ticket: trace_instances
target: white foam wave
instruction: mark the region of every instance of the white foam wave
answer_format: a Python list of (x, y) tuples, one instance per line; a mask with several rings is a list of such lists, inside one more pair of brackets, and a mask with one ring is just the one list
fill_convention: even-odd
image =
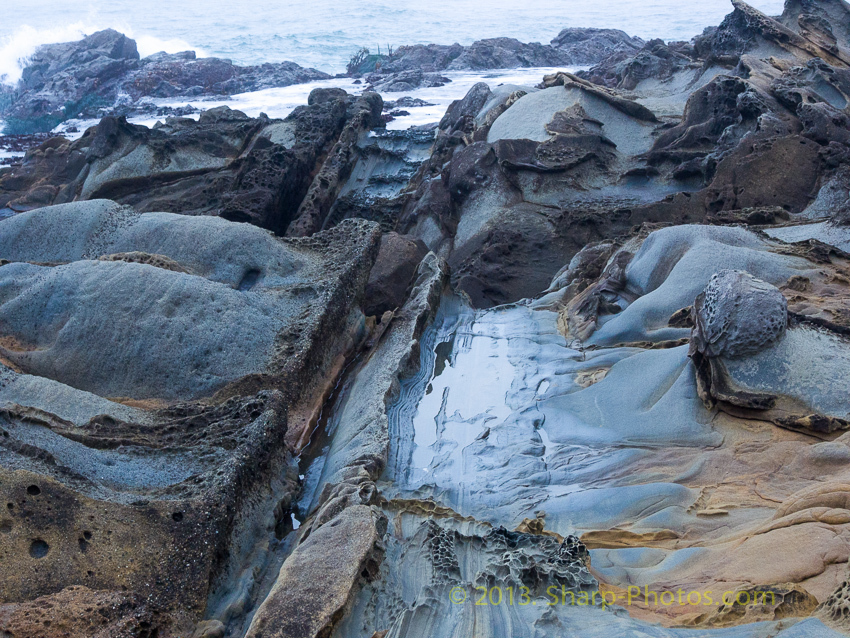
[[(410, 115), (400, 116), (387, 124), (387, 130), (403, 130), (413, 126), (439, 122), (451, 102), (463, 98), (474, 84), (485, 81), (492, 88), (504, 84), (512, 84), (524, 86), (537, 86), (545, 75), (564, 70), (574, 72), (588, 67), (536, 67), (536, 68), (502, 69), (483, 71), (447, 71), (442, 73), (452, 81), (440, 87), (414, 89), (400, 93), (382, 93), (383, 100), (395, 100), (403, 96), (423, 99), (429, 106), (403, 107)], [(284, 118), (298, 106), (307, 104), (310, 92), (316, 88), (341, 88), (354, 95), (363, 93), (364, 84), (354, 84), (353, 78), (336, 78), (234, 95), (222, 100), (209, 98), (172, 98), (153, 100), (157, 105), (172, 108), (191, 105), (202, 110), (223, 106), (239, 110), (252, 117), (264, 113), (273, 118)], [(80, 135), (89, 126), (96, 124), (96, 120), (67, 122), (54, 130), (68, 137), (75, 134), (66, 133), (65, 129), (69, 124), (78, 129)], [(132, 123), (151, 127), (163, 117), (145, 115), (129, 118)], [(196, 113), (186, 116), (197, 120), (200, 114)]]
[(80, 22), (67, 25), (43, 29), (37, 29), (27, 25), (21, 26), (11, 34), (0, 39), (0, 82), (14, 84), (20, 79), (23, 69), (38, 47), (44, 44), (77, 40), (81, 39), (86, 33), (91, 33), (97, 30), (90, 25)]
[[(0, 38), (0, 82), (13, 85), (21, 78), (23, 69), (39, 46), (46, 44), (75, 41), (106, 27), (82, 21), (63, 26), (38, 29), (28, 25), (22, 25), (11, 34)], [(198, 57), (207, 57), (205, 52), (178, 38), (164, 39), (142, 34), (135, 36), (131, 28), (113, 25), (113, 28), (136, 40), (140, 56), (144, 57), (159, 52), (175, 53), (194, 49)]]

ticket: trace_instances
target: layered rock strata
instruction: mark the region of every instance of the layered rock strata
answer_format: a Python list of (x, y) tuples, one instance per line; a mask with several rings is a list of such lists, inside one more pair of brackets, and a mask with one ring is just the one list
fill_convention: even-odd
[(380, 242), (377, 227), (367, 222), (346, 222), (327, 233), (300, 240), (281, 240), (258, 228), (214, 218), (140, 212), (109, 202), (98, 200), (40, 209), (3, 221), (0, 316), (2, 379), (0, 385), (3, 512), (3, 601), (21, 602), (79, 584), (93, 590), (127, 592), (161, 612), (173, 612), (172, 623), (196, 621), (205, 610), (208, 592), (239, 567), (247, 541), (282, 530), (299, 484), (292, 443), (311, 422), (344, 358), (364, 335), (359, 303)]

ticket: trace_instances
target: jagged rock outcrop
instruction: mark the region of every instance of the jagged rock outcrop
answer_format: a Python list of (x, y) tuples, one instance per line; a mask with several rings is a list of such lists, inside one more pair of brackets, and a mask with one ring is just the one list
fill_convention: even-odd
[(554, 47), (567, 53), (570, 57), (570, 65), (584, 65), (593, 64), (612, 55), (619, 55), (639, 49), (643, 43), (641, 39), (636, 37), (630, 37), (621, 30), (593, 28), (565, 28), (549, 43)]
[[(794, 114), (803, 94), (816, 93), (815, 101), (840, 102), (836, 108), (843, 109), (846, 104), (845, 74), (849, 62), (847, 30), (842, 21), (846, 19), (847, 9), (843, 2), (817, 1), (803, 3), (787, 2), (783, 15), (774, 20), (743, 2), (735, 0), (733, 10), (720, 26), (709, 28), (690, 42), (650, 42), (638, 54), (610, 56), (588, 71), (578, 72), (581, 77), (604, 86), (628, 91), (629, 95), (660, 115), (681, 116), (687, 100), (694, 92), (721, 74), (732, 75), (755, 85), (763, 100), (778, 100)], [(771, 115), (787, 119), (770, 104)], [(761, 127), (774, 127), (775, 122), (766, 122)]]
[(524, 43), (512, 38), (493, 38), (476, 41), (470, 46), (437, 44), (400, 46), (387, 56), (370, 56), (359, 65), (348, 69), (350, 75), (369, 73), (375, 71), (377, 62), (381, 73), (389, 74), (418, 69), (427, 73), (449, 70), (478, 70), (502, 68), (591, 64), (611, 55), (628, 51), (635, 52), (643, 45), (643, 41), (619, 30), (594, 28), (565, 28), (547, 45), (536, 43)]
[(579, 71), (577, 75), (594, 83), (611, 88), (634, 89), (644, 80), (651, 78), (662, 80), (668, 80), (677, 72), (697, 64), (693, 47), (685, 43), (676, 42), (668, 44), (659, 39), (655, 39), (648, 42), (636, 53), (627, 49), (615, 53), (586, 71)]
[(193, 51), (176, 54), (160, 53), (140, 60), (135, 41), (110, 28), (86, 37), (81, 41), (40, 46), (24, 69), (21, 80), (0, 109), (7, 133), (24, 133), (50, 130), (63, 121), (77, 117), (97, 117), (108, 113), (114, 107), (119, 106), (119, 98), (135, 102), (144, 97), (161, 98), (179, 96), (224, 95), (329, 78), (327, 74), (289, 62), (262, 65), (253, 67), (238, 67), (228, 60), (215, 58), (197, 59)]
[[(502, 303), (529, 295), (532, 287), (543, 290), (554, 269), (530, 275), (536, 255), (549, 264), (566, 260), (580, 247), (560, 242), (559, 235), (568, 237), (580, 226), (592, 234), (582, 235), (579, 243), (614, 238), (641, 224), (690, 222), (768, 224), (783, 223), (834, 192), (840, 193), (840, 167), (846, 154), (845, 70), (806, 57), (797, 49), (781, 49), (785, 62), (767, 65), (744, 50), (734, 62), (741, 68), (724, 72), (716, 59), (702, 59), (697, 46), (650, 44), (643, 54), (655, 53), (672, 62), (663, 69), (641, 61), (641, 54), (629, 59), (647, 72), (633, 73), (626, 92), (623, 77), (606, 87), (565, 72), (546, 78), (539, 88), (503, 87), (496, 93), (478, 85), (451, 107), (440, 124), (431, 157), (402, 196), (404, 204), (396, 229), (416, 235), (450, 259), (454, 281), (478, 304)], [(494, 223), (493, 235), (483, 243), (469, 242), (471, 226)], [(658, 119), (679, 108), (681, 120)], [(832, 214), (840, 220), (843, 208), (838, 205)], [(528, 287), (509, 283), (514, 276)], [(565, 175), (570, 175), (568, 189), (562, 187)], [(501, 218), (507, 208), (518, 214)], [(625, 187), (640, 182), (640, 189)], [(480, 213), (475, 203), (480, 192)]]
[(365, 73), (365, 78), (377, 91), (405, 91), (414, 88), (439, 86), (449, 80), (438, 75), (442, 71), (480, 70), (512, 68), (589, 65), (614, 55), (627, 56), (639, 50), (645, 44), (640, 38), (632, 37), (620, 30), (591, 28), (568, 28), (563, 30), (547, 45), (536, 43), (523, 43), (513, 38), (502, 37), (479, 40), (468, 46), (431, 44), (398, 47), (391, 55), (366, 57), (362, 62), (349, 66), (349, 75), (358, 76)]
[[(836, 636), (846, 611), (846, 564), (850, 551), (850, 423), (846, 389), (850, 380), (850, 171), (846, 4), (837, 0), (789, 0), (782, 18), (770, 19), (738, 1), (725, 23), (688, 43), (631, 43), (615, 33), (564, 31), (558, 45), (586, 51), (598, 37), (616, 52), (588, 75), (555, 72), (535, 87), (475, 85), (436, 125), (367, 134), (381, 118), (381, 99), (324, 88), (282, 122), (213, 109), (194, 122), (174, 118), (150, 131), (109, 117), (78, 142), (48, 141), (0, 179), (0, 359), (0, 559), (0, 632), (34, 633), (44, 620), (73, 635), (90, 632), (79, 606), (109, 605), (103, 625), (110, 635), (211, 637), (454, 636), (652, 635), (681, 638), (722, 628), (730, 638)], [(470, 47), (409, 49), (410, 68), (383, 70), (375, 77), (409, 87), (459, 61), (485, 65), (547, 49), (505, 41)], [(76, 199), (62, 206), (21, 212), (36, 205)]]
[[(358, 142), (364, 132), (382, 125), (381, 115), (383, 103), (381, 97), (375, 93), (366, 93), (359, 98), (350, 101), (345, 114), (344, 125), (336, 142), (329, 152), (287, 227), (286, 232), (288, 236), (308, 236), (321, 229), (341, 189), (350, 175), (359, 156)], [(327, 95), (317, 88), (311, 95), (311, 106), (345, 103), (346, 95)]]
[[(805, 58), (820, 58), (831, 64), (846, 66), (850, 60), (846, 35), (840, 40), (836, 39), (829, 22), (812, 14), (802, 12), (802, 3), (787, 2), (783, 15), (776, 19), (770, 18), (741, 0), (732, 0), (734, 9), (717, 29), (710, 29), (704, 34), (694, 40), (695, 51), (703, 58), (721, 61), (734, 61), (744, 53), (755, 52), (760, 55), (785, 52)], [(811, 4), (822, 7), (832, 5), (837, 9), (842, 3), (828, 1)], [(847, 19), (846, 5), (842, 16), (835, 16), (837, 26)]]
[(282, 234), (295, 220), (302, 233), (317, 231), (359, 154), (356, 145), (362, 132), (380, 124), (381, 98), (371, 92), (355, 99), (341, 91), (315, 90), (308, 105), (297, 108), (285, 119), (252, 118), (223, 106), (203, 112), (197, 122), (188, 118), (170, 118), (152, 129), (127, 123), (126, 118), (105, 118), (74, 143), (55, 137), (28, 153), (21, 166), (0, 171), (0, 206), (17, 212), (48, 205), (102, 197), (133, 206), (137, 211), (165, 211), (193, 215), (216, 215), (234, 221), (249, 222)]
[(774, 101), (743, 79), (721, 75), (694, 92), (688, 100), (681, 122), (661, 134), (656, 141), (649, 157), (652, 165), (659, 166), (666, 162), (674, 162), (678, 164), (673, 170), (674, 177), (682, 178), (697, 175), (710, 178), (717, 164), (728, 152), (736, 147), (747, 134), (753, 133), (767, 124), (760, 116), (767, 114), (781, 120), (773, 126), (785, 126), (789, 132), (793, 125), (790, 115), (783, 112)]
[[(631, 171), (641, 162), (636, 158), (650, 149), (655, 116), (642, 106), (565, 74), (553, 78), (546, 89), (503, 87), (496, 93), (483, 84), (475, 85), (463, 100), (453, 103), (440, 123), (431, 159), (425, 163), (411, 185), (411, 194), (398, 221), (398, 229), (421, 238), (433, 250), (442, 251), (452, 266), (453, 283), (478, 305), (494, 305), (517, 300), (546, 288), (560, 265), (587, 243), (628, 230), (628, 218), (597, 215), (592, 195), (601, 185)], [(563, 190), (564, 179), (570, 181), (575, 191)], [(607, 191), (606, 202), (616, 196)], [(579, 189), (585, 192), (573, 199)]]

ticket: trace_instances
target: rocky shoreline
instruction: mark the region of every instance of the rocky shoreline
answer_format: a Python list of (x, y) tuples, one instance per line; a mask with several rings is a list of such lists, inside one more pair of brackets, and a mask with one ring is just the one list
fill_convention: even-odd
[(477, 41), (470, 45), (425, 45), (403, 46), (388, 55), (370, 55), (366, 49), (349, 63), (347, 72), (350, 77), (364, 77), (369, 89), (384, 92), (402, 92), (421, 87), (439, 86), (450, 80), (439, 74), (445, 71), (480, 70), (534, 67), (575, 66), (591, 65), (615, 57), (628, 57), (636, 53), (644, 44), (643, 40), (613, 29), (569, 28), (563, 30), (547, 45), (536, 43), (526, 44), (512, 38), (495, 38)]
[[(214, 96), (221, 97), (332, 78), (329, 74), (288, 62), (241, 67), (226, 59), (197, 57), (193, 51), (171, 54), (163, 52), (140, 58), (135, 41), (114, 30), (103, 30), (76, 42), (41, 46), (29, 62), (16, 86), (0, 85), (0, 116), (4, 121), (4, 134), (21, 135), (47, 132), (68, 119), (134, 115), (175, 116), (187, 115), (194, 111), (170, 112), (168, 107), (155, 106), (154, 100), (169, 98), (201, 99)], [(365, 78), (370, 87), (381, 91), (398, 92), (426, 86), (440, 86), (450, 80), (436, 72), (448, 70), (476, 70), (544, 66), (595, 64), (617, 53), (623, 55), (637, 51), (643, 44), (642, 40), (613, 29), (564, 29), (549, 45), (526, 44), (507, 37), (478, 41), (469, 46), (419, 45), (401, 47), (391, 55), (371, 55), (365, 50), (348, 64), (347, 73), (339, 77)]]
[[(736, 0), (727, 19), (687, 43), (644, 42), (610, 29), (566, 29), (547, 46), (495, 38), (470, 45), (402, 47), (387, 56), (362, 55), (349, 72), (367, 91), (318, 88), (286, 118), (252, 117), (223, 105), (191, 118), (170, 112), (153, 128), (130, 124), (126, 113), (110, 112), (75, 141), (59, 136), (11, 138), (27, 155), (0, 171), (0, 635), (12, 638), (400, 638), (408, 636), (599, 636), (832, 638), (848, 634), (850, 513), (850, 8), (843, 0), (788, 0), (776, 19)], [(28, 131), (52, 128), (56, 120), (123, 106), (139, 109), (149, 97), (222, 95), (326, 77), (290, 63), (249, 67), (182, 54), (139, 59), (133, 40), (108, 30), (81, 41), (42, 48), (4, 109), (5, 121)], [(406, 95), (387, 103), (380, 96), (437, 83), (448, 70), (541, 66), (590, 68), (547, 74), (534, 86), (477, 84), (433, 125), (387, 131), (388, 115), (421, 105)], [(688, 594), (667, 605), (629, 597), (633, 590)], [(550, 604), (552, 587), (562, 595), (588, 604)]]
[(139, 105), (145, 98), (194, 97), (226, 95), (330, 78), (328, 74), (289, 62), (240, 67), (228, 60), (216, 58), (197, 58), (193, 51), (171, 54), (162, 53), (140, 58), (135, 41), (110, 28), (93, 34), (77, 42), (43, 45), (28, 62), (21, 79), (14, 88), (4, 85), (0, 97), (0, 116), (5, 122), (5, 134), (43, 133), (72, 118), (94, 118), (106, 115), (123, 115), (152, 109), (152, 103)]

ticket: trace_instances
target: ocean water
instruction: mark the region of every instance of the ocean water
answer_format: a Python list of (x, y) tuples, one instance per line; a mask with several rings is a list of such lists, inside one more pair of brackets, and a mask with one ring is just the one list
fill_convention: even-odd
[[(163, 50), (171, 52), (193, 49), (201, 56), (222, 56), (243, 64), (290, 60), (334, 74), (343, 71), (350, 56), (361, 47), (385, 51), (388, 45), (423, 43), (469, 43), (485, 37), (510, 36), (529, 42), (548, 42), (562, 29), (569, 26), (615, 27), (646, 39), (659, 37), (666, 40), (687, 39), (720, 22), (732, 8), (729, 0), (706, 0), (696, 3), (679, 0), (550, 0), (523, 4), (507, 0), (383, 0), (338, 2), (333, 0), (242, 0), (186, 0), (166, 7), (152, 0), (90, 0), (87, 4), (74, 0), (25, 0), (4, 7), (0, 35), (0, 81), (15, 83), (29, 56), (42, 44), (74, 40), (100, 29), (112, 27), (136, 39), (142, 57)], [(557, 69), (542, 68), (444, 73), (452, 80), (443, 87), (382, 95), (388, 101), (407, 95), (425, 100), (431, 106), (404, 108), (410, 114), (390, 122), (386, 128), (397, 129), (439, 121), (449, 103), (464, 96), (473, 83), (537, 85), (544, 75)], [(365, 87), (343, 78), (231, 96), (224, 100), (216, 98), (155, 100), (157, 105), (178, 106), (189, 104), (203, 110), (224, 104), (256, 117), (261, 112), (280, 119), (306, 100), (312, 88), (335, 86), (357, 95)], [(54, 130), (74, 140), (98, 120), (70, 120)], [(771, 15), (780, 14), (784, 0), (751, 0), (751, 4)], [(129, 121), (151, 127), (157, 119), (135, 116)], [(0, 159), (21, 154), (0, 148)]]
[[(39, 44), (72, 40), (110, 26), (136, 39), (142, 56), (164, 50), (171, 52), (193, 49), (202, 55), (225, 57), (242, 64), (289, 60), (331, 73), (342, 72), (349, 58), (362, 46), (373, 51), (414, 43), (467, 44), (484, 37), (511, 36), (526, 42), (548, 42), (565, 27), (614, 27), (643, 38), (688, 39), (718, 22), (733, 9), (729, 0), (542, 0), (533, 3), (510, 0), (188, 0), (172, 3), (152, 0), (9, 0), (3, 3), (0, 27), (0, 78), (13, 83), (20, 75), (21, 66)], [(781, 13), (783, 0), (750, 0), (753, 6), (772, 15)]]

